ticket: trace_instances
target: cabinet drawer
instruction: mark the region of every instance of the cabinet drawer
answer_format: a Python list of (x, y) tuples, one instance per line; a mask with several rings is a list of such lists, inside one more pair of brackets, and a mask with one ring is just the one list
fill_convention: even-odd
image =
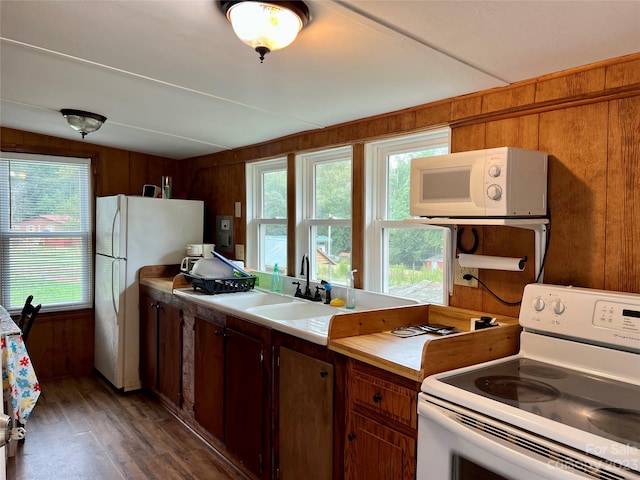
[(381, 414), (393, 420), (407, 425), (413, 427), (417, 427), (417, 392), (412, 390), (378, 378), (372, 375), (357, 370), (353, 370), (353, 381), (351, 386), (352, 400), (355, 405), (363, 406), (376, 411)]

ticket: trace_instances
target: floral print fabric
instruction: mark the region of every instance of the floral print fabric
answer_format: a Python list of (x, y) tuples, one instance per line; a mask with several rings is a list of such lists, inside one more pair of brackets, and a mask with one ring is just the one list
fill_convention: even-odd
[(0, 306), (1, 327), (0, 350), (1, 354), (3, 397), (11, 402), (11, 416), (22, 424), (26, 423), (40, 395), (40, 386), (19, 329), (4, 308)]

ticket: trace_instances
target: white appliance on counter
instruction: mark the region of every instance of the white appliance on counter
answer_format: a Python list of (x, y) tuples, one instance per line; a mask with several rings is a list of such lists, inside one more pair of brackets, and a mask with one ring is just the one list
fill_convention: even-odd
[(203, 201), (164, 199), (118, 195), (96, 198), (95, 308), (95, 330), (94, 367), (116, 387), (127, 391), (140, 388), (139, 365), (139, 300), (138, 271), (142, 266), (155, 265), (180, 264), (186, 244), (203, 242), (204, 205)]
[(514, 480), (565, 479), (640, 480), (640, 295), (578, 288), (532, 284), (525, 287), (519, 320), (523, 329), (520, 352), (516, 355), (431, 376), (424, 380), (418, 403), (418, 457), (417, 480), (505, 479)]

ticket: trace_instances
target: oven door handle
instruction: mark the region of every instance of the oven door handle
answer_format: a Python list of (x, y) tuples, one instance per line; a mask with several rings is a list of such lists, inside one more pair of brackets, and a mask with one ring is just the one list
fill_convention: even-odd
[[(419, 406), (419, 414), (438, 424), (458, 437), (462, 441), (467, 441), (473, 444), (480, 450), (496, 456), (510, 464), (531, 472), (541, 478), (550, 479), (577, 479), (582, 478), (561, 465), (560, 468), (554, 466), (552, 458), (544, 460), (521, 448), (514, 445), (506, 446), (490, 435), (481, 433), (468, 426), (460, 423), (456, 418), (456, 413), (420, 399)], [(524, 435), (505, 425), (500, 425), (501, 430), (506, 430), (520, 436)], [(549, 446), (554, 450), (558, 450), (557, 446), (547, 442), (543, 442), (538, 439), (534, 439), (537, 443)], [(429, 435), (428, 431), (424, 434)]]

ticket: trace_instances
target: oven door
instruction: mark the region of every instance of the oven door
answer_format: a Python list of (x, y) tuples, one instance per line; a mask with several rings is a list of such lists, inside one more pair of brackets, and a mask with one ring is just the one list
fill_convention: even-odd
[(445, 401), (420, 393), (418, 412), (417, 480), (489, 480), (592, 479), (597, 478), (636, 479), (640, 477), (628, 471), (609, 466), (599, 461), (536, 436)]

